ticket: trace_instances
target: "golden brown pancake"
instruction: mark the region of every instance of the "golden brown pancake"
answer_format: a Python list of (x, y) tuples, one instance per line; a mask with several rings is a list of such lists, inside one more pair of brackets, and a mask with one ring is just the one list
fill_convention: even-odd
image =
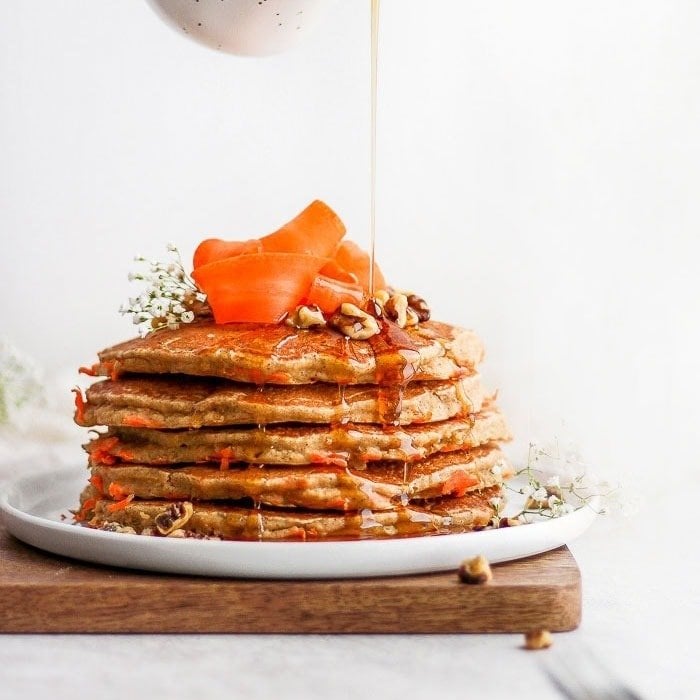
[(336, 466), (355, 466), (378, 460), (415, 461), (441, 451), (453, 451), (470, 448), (496, 441), (508, 440), (510, 435), (502, 415), (498, 409), (492, 407), (466, 418), (454, 418), (435, 423), (421, 424), (386, 429), (372, 424), (337, 426), (312, 425), (235, 428), (212, 428), (197, 430), (161, 430), (142, 428), (113, 427), (105, 434), (90, 441), (85, 447), (90, 456), (90, 465), (113, 464), (118, 462), (150, 464), (200, 463), (221, 461), (273, 464), (332, 464)]
[(495, 513), (488, 500), (500, 494), (498, 486), (479, 492), (469, 493), (460, 498), (447, 497), (419, 505), (400, 506), (393, 510), (381, 511), (364, 510), (344, 513), (290, 509), (250, 508), (205, 502), (195, 503), (176, 501), (135, 500), (115, 510), (114, 500), (94, 499), (89, 489), (82, 495), (89, 527), (141, 534), (159, 535), (158, 522), (177, 520), (183, 511), (191, 513), (186, 521), (168, 536), (201, 537), (240, 540), (308, 540), (333, 539), (387, 538), (467, 532), (485, 527)]
[[(380, 409), (384, 389), (371, 385), (340, 386), (328, 384), (302, 385), (265, 385), (260, 387), (225, 380), (182, 376), (155, 377), (146, 375), (132, 375), (116, 380), (103, 380), (92, 385), (87, 391), (87, 402), (75, 420), (81, 425), (141, 426), (159, 428), (194, 428), (242, 424), (259, 425), (288, 422), (338, 424), (343, 422), (358, 423), (380, 423)], [(440, 421), (461, 414), (479, 412), (485, 397), (485, 390), (477, 373), (456, 380), (439, 382), (411, 382), (402, 392), (398, 424), (404, 424)]]
[(413, 500), (451, 495), (455, 496), (501, 484), (512, 472), (504, 455), (495, 444), (473, 450), (439, 454), (413, 464), (390, 462), (373, 463), (361, 471), (325, 465), (316, 467), (276, 467), (238, 464), (226, 470), (198, 465), (177, 468), (142, 465), (97, 466), (91, 469), (92, 483), (102, 497), (133, 495), (139, 499), (173, 499), (193, 501), (214, 501), (250, 498), (257, 502), (273, 506), (345, 511), (362, 509), (389, 510)]
[[(396, 368), (387, 366), (395, 361), (406, 365), (404, 380), (446, 380), (472, 373), (483, 356), (483, 345), (474, 332), (434, 321), (429, 321), (404, 330), (385, 323), (391, 334), (391, 348), (382, 334), (366, 340), (350, 340), (329, 328), (298, 330), (282, 324), (274, 325), (236, 323), (220, 325), (204, 322), (182, 326), (176, 330), (163, 330), (113, 346), (99, 353), (99, 362), (93, 369), (97, 375), (112, 377), (126, 372), (152, 374), (170, 373), (220, 377), (255, 384), (305, 384), (319, 382), (347, 384), (370, 384), (386, 382), (387, 374), (396, 374)], [(397, 352), (396, 348), (403, 345), (411, 349), (407, 352)]]

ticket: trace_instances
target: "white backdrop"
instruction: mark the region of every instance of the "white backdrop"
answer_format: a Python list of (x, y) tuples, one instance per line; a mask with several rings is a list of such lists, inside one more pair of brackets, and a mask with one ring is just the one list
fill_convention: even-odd
[[(700, 222), (700, 5), (693, 0), (490, 1), (438, 0), (383, 0), (380, 70), (378, 256), (391, 282), (424, 293), (437, 317), (478, 329), (490, 351), (484, 373), (499, 393), (516, 437), (516, 454), (530, 439), (573, 441), (601, 472), (639, 484), (681, 483), (700, 462), (691, 447), (700, 416), (698, 229)], [(368, 136), (369, 0), (337, 0), (323, 27), (299, 51), (268, 59), (236, 59), (191, 44), (163, 25), (142, 0), (25, 0), (0, 3), (0, 231), (3, 247), (0, 289), (3, 334), (52, 373), (94, 361), (95, 351), (132, 334), (132, 326), (115, 311), (131, 290), (126, 278), (133, 254), (162, 255), (166, 241), (175, 241), (187, 257), (203, 236), (252, 237), (271, 231), (318, 196), (336, 209), (357, 241), (368, 243)]]

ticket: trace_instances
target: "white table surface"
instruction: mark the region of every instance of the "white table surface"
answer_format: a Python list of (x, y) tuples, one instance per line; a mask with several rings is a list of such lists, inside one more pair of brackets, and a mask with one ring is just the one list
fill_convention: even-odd
[[(683, 493), (699, 493), (700, 474), (692, 482), (647, 498), (633, 518), (602, 517), (585, 536), (570, 545), (583, 573), (584, 610), (582, 626), (575, 632), (556, 635), (552, 649), (533, 653), (522, 649), (522, 635), (343, 636), (207, 635), (0, 635), (0, 697), (75, 700), (77, 692), (94, 692), (103, 700), (126, 697), (207, 698), (342, 698), (381, 694), (382, 699), (416, 697), (509, 699), (561, 697), (544, 678), (541, 668), (544, 658), (573, 657), (587, 647), (645, 698), (700, 698), (699, 648), (700, 630), (700, 559), (695, 539), (696, 517)], [(16, 469), (0, 465), (0, 478), (7, 480)]]

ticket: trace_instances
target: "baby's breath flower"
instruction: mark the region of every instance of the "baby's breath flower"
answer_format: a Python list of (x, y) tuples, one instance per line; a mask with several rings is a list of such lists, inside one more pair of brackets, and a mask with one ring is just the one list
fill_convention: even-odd
[(545, 488), (539, 486), (534, 492), (531, 497), (533, 501), (543, 502), (547, 500), (547, 493)]
[(197, 288), (194, 282), (185, 271), (177, 247), (169, 242), (167, 249), (173, 259), (167, 262), (153, 261), (139, 255), (134, 258), (136, 262), (147, 265), (147, 272), (129, 272), (128, 280), (144, 282), (147, 287), (138, 296), (129, 298), (128, 304), (123, 304), (119, 310), (122, 315), (130, 314), (135, 325), (140, 326), (140, 332), (144, 335), (151, 331), (166, 328), (173, 330), (177, 329), (181, 323), (193, 323), (198, 313), (206, 314), (208, 310), (205, 305), (206, 295)]
[[(579, 456), (578, 450), (571, 448), (561, 448), (557, 442), (543, 446), (533, 441), (529, 443), (527, 465), (517, 473), (526, 479), (526, 483), (518, 488), (507, 486), (505, 487), (524, 496), (524, 504), (521, 511), (508, 519), (528, 523), (535, 514), (546, 518), (555, 518), (567, 515), (586, 506), (591, 507), (592, 499), (602, 499), (609, 501), (611, 494), (616, 491), (605, 482), (595, 479)], [(596, 506), (599, 513), (605, 513), (606, 509)]]
[(547, 506), (551, 511), (558, 507), (562, 505), (562, 500), (556, 496), (552, 494), (546, 501)]

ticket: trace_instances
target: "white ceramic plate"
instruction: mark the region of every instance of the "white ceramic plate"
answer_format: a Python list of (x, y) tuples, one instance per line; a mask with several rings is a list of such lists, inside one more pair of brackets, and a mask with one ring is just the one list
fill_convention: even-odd
[(568, 515), (522, 526), (469, 533), (398, 539), (321, 542), (244, 542), (165, 538), (113, 533), (82, 527), (60, 518), (77, 505), (79, 494), (86, 482), (86, 471), (82, 469), (47, 473), (20, 478), (0, 495), (0, 509), (8, 531), (22, 541), (49, 552), (99, 564), (179, 574), (255, 578), (349, 578), (424, 573), (456, 569), (460, 560), (482, 553), (493, 563), (526, 557), (556, 548), (573, 540), (590, 526), (596, 515), (594, 507), (584, 507)]

